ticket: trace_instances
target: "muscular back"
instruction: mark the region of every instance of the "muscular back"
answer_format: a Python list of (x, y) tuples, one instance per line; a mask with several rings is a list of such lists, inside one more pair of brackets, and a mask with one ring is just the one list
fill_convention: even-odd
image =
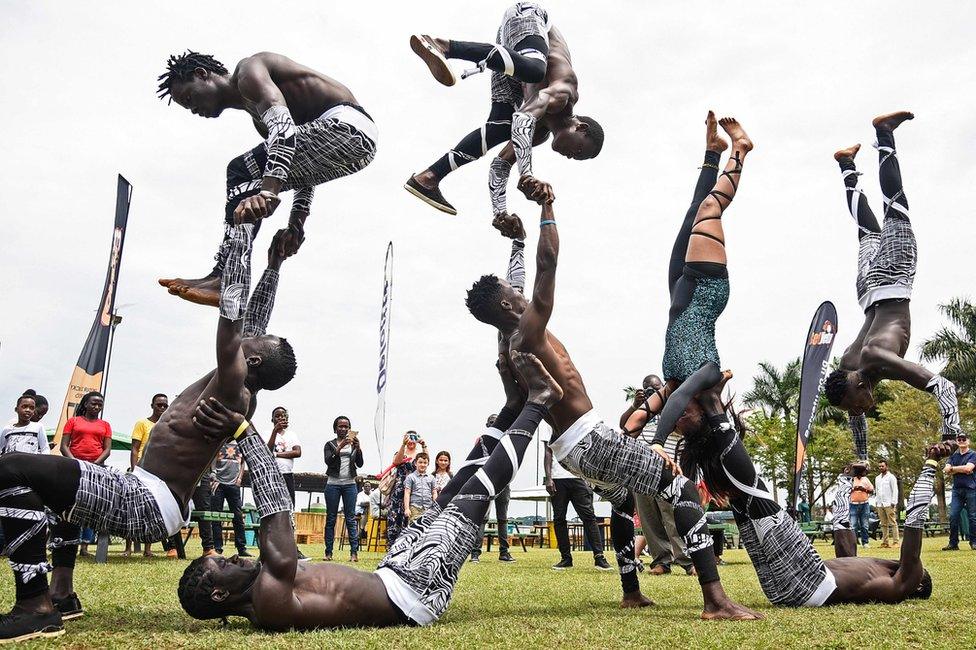
[[(325, 75), (298, 63), (282, 55), (268, 52), (261, 52), (240, 61), (233, 73), (231, 83), (237, 86), (241, 76), (248, 74), (248, 67), (256, 65), (266, 67), (272, 79), (283, 95), (294, 122), (299, 125), (312, 121), (330, 108), (342, 102), (356, 103), (356, 99), (348, 88), (339, 82)], [(244, 108), (259, 124), (261, 116), (253, 103), (246, 100)]]
[(574, 107), (578, 100), (578, 81), (572, 66), (570, 53), (565, 40), (559, 31), (554, 28), (549, 31), (549, 51), (545, 78), (539, 84), (525, 84), (525, 102), (522, 110), (533, 113), (533, 108), (538, 107), (542, 109), (543, 115), (539, 120), (544, 125), (548, 118), (564, 118), (572, 115)]
[(201, 476), (209, 467), (223, 441), (207, 440), (196, 428), (192, 419), (199, 402), (213, 396), (219, 397), (227, 407), (242, 413), (247, 412), (250, 400), (249, 391), (243, 387), (236, 401), (216, 392), (216, 369), (192, 384), (179, 394), (152, 429), (150, 439), (139, 465), (165, 482), (185, 508)]

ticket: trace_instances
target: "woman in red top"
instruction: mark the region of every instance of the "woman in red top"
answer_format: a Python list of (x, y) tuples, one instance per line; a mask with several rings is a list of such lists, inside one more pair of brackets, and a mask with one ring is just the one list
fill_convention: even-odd
[[(65, 457), (102, 465), (110, 454), (112, 434), (111, 427), (108, 422), (98, 418), (104, 406), (104, 396), (95, 390), (84, 395), (75, 410), (75, 416), (66, 421), (60, 446), (60, 452)], [(53, 549), (52, 558), (54, 567), (51, 584), (51, 598), (56, 601), (77, 598), (73, 589), (72, 574), (78, 550), (77, 544), (72, 544)], [(53, 528), (51, 536), (66, 540), (80, 540), (82, 530), (77, 526), (61, 519)], [(81, 543), (81, 552), (82, 556), (88, 556), (87, 543)]]

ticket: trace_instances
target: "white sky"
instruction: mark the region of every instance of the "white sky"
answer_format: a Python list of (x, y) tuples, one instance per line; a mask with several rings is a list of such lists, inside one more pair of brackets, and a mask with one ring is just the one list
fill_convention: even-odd
[[(296, 470), (318, 471), (333, 417), (346, 413), (363, 435), (369, 472), (381, 467), (372, 437), (383, 255), (389, 239), (397, 250), (385, 466), (402, 431), (417, 428), (432, 447), (463, 456), (502, 396), (494, 370), (495, 336), (463, 308), (464, 291), (482, 272), (504, 272), (509, 246), (491, 229), (486, 187), (487, 158), (452, 174), (441, 187), (461, 213), (453, 218), (435, 211), (400, 189), (409, 173), (422, 169), (484, 120), (488, 109), (488, 74), (447, 89), (435, 83), (406, 45), (413, 30), (466, 40), (492, 41), (506, 2), (459, 3), (446, 1), (415, 3), (213, 3), (134, 5), (120, 2), (4, 2), (0, 8), (0, 98), (5, 114), (2, 235), (0, 401), (9, 405), (28, 385), (48, 396), (54, 408), (46, 423), (53, 426), (71, 371), (94, 316), (108, 256), (117, 172), (135, 185), (118, 295), (124, 321), (117, 334), (105, 415), (116, 430), (129, 430), (158, 390), (173, 395), (212, 367), (216, 312), (169, 297), (155, 278), (205, 274), (222, 231), (224, 166), (259, 140), (246, 114), (230, 111), (209, 122), (155, 99), (156, 78), (169, 54), (190, 48), (214, 54), (230, 68), (242, 57), (264, 49), (283, 53), (346, 83), (380, 126), (378, 159), (362, 173), (319, 188), (301, 254), (286, 263), (271, 329), (295, 343), (299, 374), (284, 390), (263, 394), (255, 421), (267, 430), (271, 407), (284, 403), (306, 448)], [(584, 4), (553, 0), (547, 6), (570, 45), (580, 82), (578, 112), (596, 117), (607, 131), (604, 152), (596, 161), (569, 162), (545, 148), (536, 150), (536, 174), (554, 185), (562, 246), (552, 329), (568, 346), (598, 410), (613, 422), (625, 405), (620, 388), (659, 368), (667, 316), (666, 263), (676, 229), (687, 207), (703, 151), (702, 122), (707, 108), (739, 117), (757, 144), (726, 222), (733, 297), (717, 328), (723, 364), (736, 370), (735, 391), (747, 390), (758, 360), (782, 363), (799, 353), (812, 310), (827, 297), (839, 307), (839, 352), (861, 324), (854, 296), (855, 229), (847, 214), (833, 151), (858, 141), (866, 145), (859, 160), (869, 201), (881, 211), (870, 118), (881, 112), (910, 108), (918, 117), (897, 132), (900, 158), (922, 260), (915, 285), (913, 347), (940, 326), (937, 303), (970, 292), (973, 236), (974, 139), (971, 81), (976, 57), (970, 29), (976, 11), (969, 3), (865, 3), (732, 2), (613, 2)], [(284, 205), (257, 239), (262, 250), (288, 215)], [(511, 206), (533, 224), (537, 210), (512, 190)], [(535, 483), (531, 454), (515, 487)]]

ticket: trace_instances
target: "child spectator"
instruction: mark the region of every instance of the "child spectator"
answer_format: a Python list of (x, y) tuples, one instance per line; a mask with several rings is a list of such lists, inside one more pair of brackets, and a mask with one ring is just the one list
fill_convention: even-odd
[(435, 482), (433, 476), (426, 474), (429, 462), (429, 455), (425, 452), (421, 452), (415, 456), (416, 469), (413, 473), (407, 476), (404, 486), (404, 501), (408, 504), (410, 521), (420, 517), (433, 503), (433, 491)]

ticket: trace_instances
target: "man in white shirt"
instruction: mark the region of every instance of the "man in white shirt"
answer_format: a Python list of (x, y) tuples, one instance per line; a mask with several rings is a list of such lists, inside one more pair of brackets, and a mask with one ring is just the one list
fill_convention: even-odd
[(898, 489), (896, 476), (889, 472), (887, 462), (882, 460), (879, 465), (880, 472), (874, 481), (876, 508), (880, 520), (879, 525), (882, 532), (882, 548), (889, 548), (889, 527), (893, 532), (893, 541), (891, 545), (897, 547), (899, 543), (899, 532), (897, 519)]
[(271, 418), (273, 426), (272, 432), (268, 442), (269, 449), (274, 453), (279, 470), (284, 479), (294, 508), (295, 501), (294, 460), (302, 456), (302, 451), (298, 437), (295, 433), (287, 428), (289, 423), (287, 410), (280, 406), (273, 409)]

